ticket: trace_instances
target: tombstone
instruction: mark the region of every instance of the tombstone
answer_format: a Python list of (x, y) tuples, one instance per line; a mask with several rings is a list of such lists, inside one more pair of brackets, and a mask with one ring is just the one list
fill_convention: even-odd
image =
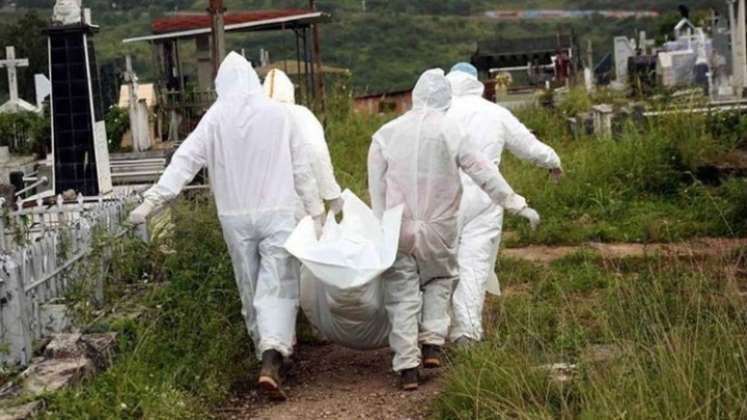
[(52, 21), (59, 25), (69, 25), (80, 24), (82, 19), (81, 10), (81, 0), (57, 0), (54, 6)]
[(33, 171), (36, 160), (34, 156), (20, 156), (11, 154), (8, 146), (2, 146), (0, 149), (0, 184), (11, 184), (11, 174), (16, 172), (25, 173), (29, 173)]
[(9, 100), (0, 107), (0, 113), (12, 113), (25, 111), (34, 112), (37, 110), (35, 106), (27, 102), (19, 97), (17, 79), (17, 68), (24, 67), (28, 67), (29, 63), (28, 59), (17, 59), (15, 55), (15, 46), (6, 46), (6, 58), (0, 61), (0, 68), (7, 69), (9, 96)]
[(612, 121), (614, 113), (614, 110), (611, 105), (605, 104), (601, 104), (593, 106), (592, 110), (594, 121), (594, 132), (597, 137), (605, 139), (610, 139), (612, 136)]
[(43, 105), (46, 98), (50, 96), (51, 92), (51, 84), (48, 78), (43, 74), (35, 74), (35, 79), (36, 105), (39, 111), (39, 112), (43, 111)]
[(747, 11), (745, 7), (745, 0), (728, 0), (731, 32), (732, 54), (732, 82), (737, 95), (741, 97), (747, 85), (747, 30), (746, 17)]
[(94, 46), (92, 38), (98, 27), (91, 24), (80, 16), (80, 1), (58, 0), (52, 23), (46, 31), (48, 38), (52, 91), (51, 95), (52, 139), (54, 161), (54, 189), (55, 195), (70, 189), (88, 196), (104, 195), (112, 191), (112, 185), (106, 132)]
[(616, 81), (621, 84), (624, 84), (628, 82), (628, 65), (629, 59), (636, 56), (636, 47), (634, 42), (623, 36), (623, 37), (614, 37), (614, 54), (616, 74)]
[(656, 41), (653, 39), (648, 39), (646, 31), (641, 31), (639, 34), (638, 48), (643, 55), (648, 55), (652, 54), (653, 50), (656, 45)]
[(661, 85), (665, 87), (672, 87), (675, 85), (674, 81), (672, 53), (666, 52), (660, 52), (657, 56), (657, 72), (658, 80)]
[(141, 152), (149, 150), (151, 147), (150, 128), (148, 114), (148, 107), (145, 98), (140, 98), (138, 92), (138, 79), (132, 68), (131, 58), (128, 54), (126, 58), (126, 65), (125, 80), (128, 85), (128, 104), (130, 128), (132, 138), (133, 148), (135, 152)]

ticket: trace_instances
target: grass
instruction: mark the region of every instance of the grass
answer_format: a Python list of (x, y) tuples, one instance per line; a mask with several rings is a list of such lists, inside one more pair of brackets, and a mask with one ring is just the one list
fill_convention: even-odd
[(113, 330), (119, 333), (119, 355), (112, 369), (94, 379), (82, 388), (51, 396), (47, 416), (61, 419), (168, 418), (206, 418), (210, 407), (226, 398), (232, 385), (249, 376), (254, 363), (249, 342), (240, 312), (239, 297), (235, 290), (233, 273), (214, 210), (208, 201), (183, 202), (174, 208), (175, 230), (172, 235), (147, 247), (134, 241), (128, 243), (115, 258), (113, 272), (116, 278), (109, 291), (110, 296), (123, 287), (138, 286), (146, 291), (138, 296), (137, 304), (143, 308), (139, 318), (126, 317), (129, 307), (120, 308), (125, 314), (91, 327), (97, 330)]
[[(521, 219), (507, 217), (507, 227), (518, 232), (518, 237), (507, 242), (507, 247), (534, 244), (577, 244), (589, 241), (612, 242), (670, 242), (700, 236), (735, 236), (747, 232), (747, 185), (742, 179), (727, 177), (719, 180), (701, 179), (700, 170), (726, 160), (745, 137), (747, 118), (737, 115), (717, 119), (688, 114), (625, 124), (616, 140), (601, 140), (589, 137), (573, 140), (561, 110), (574, 113), (589, 107), (593, 100), (575, 90), (570, 96), (572, 103), (560, 103), (558, 112), (534, 106), (521, 110), (518, 115), (543, 140), (555, 148), (563, 160), (566, 176), (559, 185), (552, 184), (546, 171), (519, 161), (506, 152), (501, 170), (516, 191), (525, 196), (543, 217), (543, 226), (533, 234)], [(328, 139), (339, 182), (367, 201), (366, 158), (371, 136), (385, 121), (385, 117), (350, 116), (329, 119), (327, 126)]]
[[(744, 317), (723, 268), (745, 263), (735, 258), (713, 265), (652, 260), (605, 261), (589, 254), (577, 254), (554, 263), (550, 268), (501, 259), (500, 277), (509, 294), (490, 306), (487, 341), (473, 352), (459, 355), (445, 379), (444, 390), (436, 404), (436, 412), (442, 418), (689, 418), (741, 418), (746, 412)], [(118, 304), (120, 315), (103, 319), (82, 315), (92, 329), (119, 331), (119, 354), (113, 367), (80, 388), (49, 396), (48, 417), (61, 419), (140, 418), (204, 418), (238, 386), (253, 378), (255, 365), (242, 318), (230, 262), (211, 200), (200, 198), (182, 199), (173, 208), (174, 230), (147, 246), (132, 240), (124, 242), (114, 260), (108, 295), (115, 299), (127, 288), (139, 290), (135, 304)], [(694, 176), (700, 167), (731, 153), (741, 142), (742, 117), (713, 122), (692, 117), (656, 121), (626, 128), (618, 140), (572, 139), (559, 112), (532, 107), (521, 111), (521, 118), (561, 153), (568, 177), (559, 186), (547, 182), (547, 173), (507, 157), (503, 170), (509, 180), (544, 215), (544, 225), (533, 234), (520, 222), (509, 218), (508, 227), (519, 233), (512, 245), (535, 243), (577, 243), (591, 240), (668, 241), (702, 235), (736, 235), (744, 233), (747, 210), (747, 190), (741, 178), (726, 178), (718, 185), (705, 185)], [(361, 116), (351, 113), (349, 101), (332, 101), (333, 114), (326, 117), (327, 134), (339, 183), (367, 200), (366, 158), (371, 136), (390, 116)], [(578, 363), (571, 382), (558, 383), (537, 366), (557, 362)], [(612, 363), (586, 362), (589, 353), (601, 344), (619, 356)], [(587, 99), (574, 97), (577, 102), (560, 108), (575, 111), (589, 105)], [(127, 315), (135, 307), (142, 313), (138, 318)]]
[[(494, 314), (487, 340), (473, 351), (457, 355), (454, 366), (446, 375), (444, 388), (437, 402), (437, 417), (451, 419), (538, 418), (587, 419), (607, 418), (706, 419), (715, 418), (738, 419), (747, 415), (747, 338), (745, 334), (744, 302), (734, 292), (734, 280), (724, 267), (744, 265), (744, 261), (734, 257), (712, 263), (655, 259), (604, 261), (592, 255), (578, 254), (545, 267), (509, 260), (500, 261), (500, 271), (508, 293), (489, 307)], [(556, 363), (576, 364), (577, 368), (567, 382), (559, 382), (548, 370), (537, 367)]]

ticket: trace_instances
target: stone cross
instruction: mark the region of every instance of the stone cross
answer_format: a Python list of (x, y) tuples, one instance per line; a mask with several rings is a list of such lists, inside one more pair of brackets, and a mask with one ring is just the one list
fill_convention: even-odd
[(21, 67), (28, 67), (29, 63), (28, 59), (16, 59), (14, 46), (8, 46), (6, 49), (6, 57), (4, 60), (0, 60), (0, 68), (7, 68), (8, 76), (8, 82), (10, 98), (11, 103), (12, 102), (19, 100), (16, 68)]

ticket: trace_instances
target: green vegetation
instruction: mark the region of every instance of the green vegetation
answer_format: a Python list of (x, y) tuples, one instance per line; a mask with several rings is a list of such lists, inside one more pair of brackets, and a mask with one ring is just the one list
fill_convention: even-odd
[[(200, 199), (194, 201), (184, 201), (172, 209), (175, 224), (174, 231), (147, 247), (134, 240), (126, 241), (115, 256), (107, 298), (116, 302), (112, 321), (99, 321), (88, 328), (98, 331), (111, 329), (119, 333), (119, 355), (113, 368), (93, 380), (83, 388), (50, 396), (48, 417), (64, 419), (99, 419), (144, 418), (152, 419), (205, 418), (210, 407), (224, 399), (232, 385), (247, 377), (253, 362), (253, 356), (240, 311), (240, 303), (234, 284), (232, 267), (213, 208), (209, 201)], [(124, 291), (137, 291), (124, 302), (118, 302)]]
[[(435, 407), (442, 418), (603, 418), (625, 413), (632, 418), (742, 418), (746, 393), (744, 321), (730, 273), (739, 273), (747, 267), (736, 257), (712, 264), (668, 261), (662, 259), (607, 261), (582, 253), (562, 260), (547, 268), (509, 260), (500, 261), (501, 280), (508, 294), (489, 310), (489, 340), (472, 352), (459, 355), (445, 379), (445, 388)], [(114, 329), (120, 333), (119, 355), (113, 368), (79, 388), (49, 397), (51, 418), (204, 418), (237, 387), (245, 386), (254, 377), (254, 359), (244, 326), (230, 262), (211, 200), (201, 197), (182, 198), (173, 208), (174, 227), (148, 246), (127, 241), (113, 264), (109, 295), (116, 303), (126, 290), (136, 292), (115, 306), (114, 316), (88, 326), (95, 331)], [(556, 147), (564, 160), (567, 177), (558, 186), (548, 182), (546, 172), (507, 157), (503, 167), (508, 180), (542, 212), (545, 222), (536, 233), (529, 232), (523, 222), (509, 218), (509, 229), (519, 232), (516, 243), (577, 243), (590, 240), (667, 241), (705, 235), (737, 235), (747, 230), (747, 190), (742, 179), (726, 177), (708, 186), (698, 180), (698, 168), (728, 155), (744, 142), (745, 118), (735, 114), (709, 118), (686, 115), (627, 125), (616, 140), (571, 137), (561, 111), (532, 107), (522, 110), (520, 116), (543, 138)], [(332, 98), (325, 124), (339, 183), (367, 199), (366, 160), (371, 134), (392, 116), (361, 116), (352, 112), (348, 95)], [(580, 365), (569, 374), (570, 382), (559, 383), (538, 365), (563, 362)], [(559, 102), (559, 110), (582, 111), (599, 98), (588, 98), (576, 92)], [(589, 361), (601, 350), (616, 357), (614, 362)]]
[(12, 153), (24, 155), (36, 155), (41, 158), (45, 157), (46, 153), (51, 148), (51, 132), (49, 119), (32, 112), (21, 112), (10, 114), (0, 114), (0, 146), (8, 146)]
[[(456, 356), (437, 403), (437, 418), (458, 419), (491, 419), (506, 418), (529, 419), (591, 419), (619, 417), (641, 419), (736, 419), (745, 417), (744, 401), (747, 396), (747, 342), (744, 335), (744, 302), (735, 291), (736, 280), (728, 271), (744, 267), (744, 259), (736, 256), (709, 263), (691, 261), (641, 260), (604, 261), (590, 255), (578, 254), (545, 267), (504, 259), (498, 264), (506, 295), (488, 309), (494, 318), (486, 341), (473, 350)], [(576, 365), (576, 369), (560, 372), (541, 367), (559, 363)]]
[(111, 152), (120, 152), (122, 147), (122, 142), (124, 134), (129, 130), (129, 115), (128, 110), (117, 107), (112, 107), (106, 113), (105, 118), (109, 150)]
[[(559, 185), (550, 184), (544, 171), (516, 161), (507, 153), (501, 171), (516, 190), (527, 197), (544, 217), (543, 228), (532, 234), (521, 221), (509, 220), (509, 225), (520, 232), (519, 243), (573, 244), (587, 241), (666, 242), (704, 235), (729, 236), (745, 234), (747, 217), (742, 204), (747, 196), (747, 186), (743, 180), (725, 176), (719, 180), (707, 177), (704, 169), (729, 160), (730, 156), (744, 140), (744, 117), (737, 115), (714, 117), (688, 113), (625, 123), (618, 138), (611, 140), (584, 138), (573, 141), (562, 114), (530, 107), (518, 113), (519, 117), (543, 139), (556, 148), (562, 159), (567, 172), (566, 177)], [(566, 98), (577, 103), (587, 103), (577, 93)], [(579, 106), (561, 103), (558, 108), (578, 110)]]
[[(657, 1), (654, 8), (669, 14), (659, 20), (609, 20), (597, 17), (583, 20), (500, 22), (484, 18), (482, 12), (497, 8), (574, 8), (651, 9), (651, 2), (641, 1), (627, 2), (624, 7), (613, 1), (595, 1), (539, 0), (518, 3), (510, 0), (450, 1), (367, 0), (367, 12), (363, 13), (360, 0), (319, 0), (319, 9), (333, 13), (333, 22), (322, 26), (322, 56), (326, 64), (350, 69), (354, 75), (353, 84), (356, 92), (378, 92), (409, 88), (424, 69), (437, 66), (448, 67), (459, 61), (468, 61), (480, 41), (510, 42), (523, 37), (554, 36), (558, 31), (569, 35), (572, 30), (585, 48), (587, 39), (593, 42), (596, 59), (600, 59), (612, 50), (612, 37), (619, 35), (636, 36), (636, 30), (645, 30), (650, 34), (669, 33), (677, 17), (676, 6), (682, 1)], [(145, 82), (155, 76), (150, 48), (146, 43), (121, 45), (121, 39), (150, 33), (150, 22), (167, 11), (180, 10), (204, 11), (208, 0), (174, 0), (154, 2), (141, 0), (86, 0), (85, 6), (92, 8), (94, 20), (103, 28), (95, 37), (100, 65), (120, 60), (128, 53), (133, 55), (135, 69)], [(256, 61), (260, 48), (268, 49), (272, 60), (295, 59), (295, 40), (291, 32), (281, 33), (253, 33), (228, 36), (228, 48), (243, 49)], [(308, 6), (307, 0), (225, 0), (228, 11)], [(33, 41), (35, 46), (20, 51), (43, 68), (46, 64), (44, 41), (39, 30), (14, 32)], [(43, 20), (50, 12), (51, 1), (27, 0), (18, 2), (19, 7), (32, 7)], [(713, 0), (689, 1), (691, 8), (724, 7), (724, 2)], [(6, 14), (9, 27), (16, 27), (17, 20)], [(188, 58), (192, 47), (189, 43), (184, 46), (183, 56)], [(5, 32), (0, 24), (0, 36)], [(17, 46), (25, 44), (14, 40)], [(190, 62), (184, 68), (191, 68)]]

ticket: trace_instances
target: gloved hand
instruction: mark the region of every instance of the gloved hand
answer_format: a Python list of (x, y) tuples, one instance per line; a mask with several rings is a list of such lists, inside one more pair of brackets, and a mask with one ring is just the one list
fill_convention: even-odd
[(536, 229), (540, 223), (540, 216), (537, 211), (531, 208), (526, 207), (517, 214), (517, 215), (527, 219), (533, 232)]
[(337, 197), (337, 198), (327, 201), (327, 204), (330, 211), (336, 216), (343, 211), (344, 204), (344, 200), (340, 197)]
[(560, 182), (564, 175), (564, 172), (562, 168), (555, 168), (550, 170), (550, 174), (552, 181), (556, 184)]
[(320, 214), (322, 215), (314, 216), (313, 218), (315, 230), (317, 238), (318, 239), (320, 239), (322, 235), (323, 231), (324, 221), (324, 214)]
[(146, 198), (141, 205), (131, 212), (128, 218), (127, 222), (134, 225), (141, 225), (147, 223), (147, 217), (158, 207), (158, 203), (151, 199)]

